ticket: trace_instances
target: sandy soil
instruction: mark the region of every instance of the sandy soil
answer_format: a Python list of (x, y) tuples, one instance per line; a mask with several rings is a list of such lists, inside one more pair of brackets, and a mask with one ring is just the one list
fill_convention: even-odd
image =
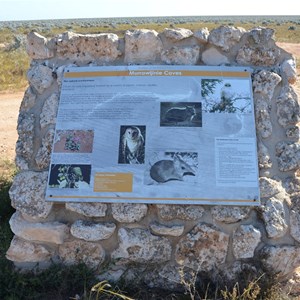
[[(17, 120), (19, 109), (24, 93), (24, 91), (22, 91), (12, 94), (7, 93), (1, 94), (0, 92), (0, 158), (12, 160), (15, 156), (15, 146), (17, 139), (17, 133), (16, 128), (17, 124)], [(286, 43), (278, 43), (278, 46), (293, 54), (296, 58), (300, 59), (300, 44)], [(300, 66), (298, 66), (297, 72), (298, 76), (298, 81), (295, 87), (300, 99)]]

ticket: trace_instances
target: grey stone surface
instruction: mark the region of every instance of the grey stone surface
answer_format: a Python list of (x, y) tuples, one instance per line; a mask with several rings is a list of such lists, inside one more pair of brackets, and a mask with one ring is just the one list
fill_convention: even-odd
[(191, 30), (182, 28), (165, 28), (163, 32), (163, 33), (167, 38), (172, 40), (175, 41), (179, 41), (190, 37), (193, 36), (193, 32)]
[(263, 198), (268, 198), (274, 196), (279, 193), (282, 192), (283, 192), (283, 188), (281, 182), (279, 182), (270, 178), (265, 177), (261, 177), (259, 178), (260, 192), (260, 196)]
[(55, 125), (56, 121), (57, 111), (58, 110), (59, 98), (57, 94), (55, 93), (53, 94), (45, 100), (45, 102), (42, 108), (42, 111), (40, 115), (40, 124), (41, 128), (44, 128), (49, 125)]
[(184, 225), (179, 225), (167, 226), (155, 223), (151, 224), (150, 223), (150, 228), (153, 233), (158, 235), (175, 236), (179, 236), (183, 234), (184, 230)]
[(162, 219), (167, 221), (176, 219), (185, 220), (196, 220), (201, 218), (204, 213), (204, 209), (202, 206), (190, 205), (157, 205), (158, 213), (159, 217)]
[(30, 68), (28, 72), (27, 73), (27, 77), (29, 82), (35, 89), (39, 94), (42, 94), (45, 90), (51, 86), (53, 82), (52, 69), (46, 66), (39, 64), (37, 64)]
[(29, 56), (33, 59), (47, 59), (53, 57), (54, 57), (54, 53), (53, 49), (50, 49), (47, 47), (48, 41), (45, 37), (35, 32), (30, 32), (27, 36), (26, 50)]
[(105, 217), (106, 215), (107, 208), (107, 204), (103, 203), (66, 203), (66, 209), (77, 213), (83, 215), (87, 217)]
[(137, 222), (144, 218), (147, 214), (148, 208), (146, 204), (137, 204), (123, 203), (125, 204), (119, 203), (114, 203), (116, 204), (111, 204), (112, 210), (112, 214), (113, 218), (120, 222), (128, 223)]
[(286, 137), (290, 139), (291, 140), (295, 141), (299, 141), (300, 135), (300, 130), (298, 125), (294, 125), (296, 126), (292, 126), (286, 129)]
[(208, 28), (206, 27), (204, 28), (203, 28), (194, 32), (194, 36), (198, 41), (202, 43), (206, 43), (208, 42), (209, 32)]
[(229, 236), (215, 228), (214, 226), (202, 223), (197, 225), (186, 235), (180, 239), (176, 247), (175, 254), (175, 259), (178, 264), (183, 265), (198, 271), (209, 271), (221, 264), (225, 262), (229, 240)]
[(212, 47), (207, 49), (202, 52), (201, 59), (205, 65), (217, 66), (222, 65), (229, 64), (230, 61), (229, 60), (226, 55), (225, 55), (220, 52), (215, 48)]
[(286, 178), (283, 182), (283, 187), (285, 188), (286, 192), (290, 194), (299, 193), (300, 191), (300, 178), (298, 176), (294, 175), (295, 176), (290, 176)]
[(22, 100), (20, 108), (20, 112), (27, 112), (36, 104), (37, 98), (36, 94), (32, 91), (34, 90), (29, 86), (26, 90), (24, 94), (24, 96)]
[(281, 66), (282, 73), (286, 76), (287, 80), (290, 84), (295, 84), (297, 80), (297, 76), (296, 63), (294, 59), (288, 59), (284, 61)]
[(276, 153), (278, 164), (279, 170), (283, 172), (285, 172), (295, 170), (300, 167), (300, 144), (296, 143), (288, 142), (290, 143), (284, 142), (280, 142), (276, 144)]
[(25, 171), (20, 173), (15, 176), (14, 180), (9, 192), (10, 197), (12, 206), (24, 214), (31, 216), (33, 218), (46, 218), (49, 214), (52, 208), (52, 202), (45, 202), (45, 191), (47, 182), (47, 178), (48, 172), (43, 172)]
[(258, 98), (260, 99), (256, 99), (255, 112), (256, 123), (256, 127), (257, 131), (262, 138), (267, 138), (271, 136), (273, 131), (273, 128), (271, 120), (270, 111), (271, 110), (269, 105), (268, 104), (263, 98)]
[(291, 210), (290, 215), (290, 232), (292, 237), (298, 242), (300, 242), (300, 210), (299, 208), (295, 208)]
[(180, 48), (175, 46), (173, 46), (173, 47), (167, 50), (163, 50), (161, 54), (161, 60), (167, 64), (176, 65), (195, 65), (197, 62), (199, 58), (200, 54), (200, 48), (197, 46)]
[(258, 141), (258, 156), (259, 168), (263, 168), (267, 169), (272, 167), (272, 161), (268, 148), (260, 141)]
[(219, 206), (215, 206), (211, 208), (212, 217), (217, 221), (222, 222), (227, 224), (234, 223), (238, 222), (248, 217), (249, 214), (251, 209), (248, 207), (239, 207)]
[(71, 233), (75, 238), (82, 239), (88, 241), (98, 241), (107, 239), (111, 237), (114, 232), (117, 226), (113, 223), (97, 223), (90, 221), (77, 220), (77, 221), (72, 224), (70, 229)]

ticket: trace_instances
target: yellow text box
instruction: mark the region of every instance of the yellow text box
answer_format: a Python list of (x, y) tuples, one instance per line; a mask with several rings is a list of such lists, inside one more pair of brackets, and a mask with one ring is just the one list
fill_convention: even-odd
[(110, 173), (104, 172), (106, 173), (95, 173), (94, 182), (94, 192), (132, 192), (133, 180), (133, 174), (131, 173)]

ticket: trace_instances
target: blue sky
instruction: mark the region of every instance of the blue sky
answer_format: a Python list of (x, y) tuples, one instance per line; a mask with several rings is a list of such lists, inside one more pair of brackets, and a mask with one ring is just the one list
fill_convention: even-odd
[(57, 19), (80, 18), (96, 18), (119, 17), (167, 16), (199, 16), (212, 15), (216, 16), (227, 15), (300, 15), (300, 10), (296, 9), (297, 5), (295, 0), (286, 0), (279, 5), (273, 0), (176, 0), (80, 0), (0, 0), (0, 21), (21, 20)]

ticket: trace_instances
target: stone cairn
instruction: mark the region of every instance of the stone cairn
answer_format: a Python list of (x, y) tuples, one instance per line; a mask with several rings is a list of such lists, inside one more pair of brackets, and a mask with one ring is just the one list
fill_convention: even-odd
[[(299, 106), (297, 96), (292, 86), (296, 80), (295, 58), (275, 44), (273, 29), (259, 27), (248, 31), (230, 26), (222, 26), (209, 32), (206, 27), (194, 32), (187, 29), (178, 28), (166, 29), (160, 34), (153, 30), (128, 30), (122, 38), (113, 33), (90, 34), (85, 35), (67, 32), (48, 39), (34, 32), (29, 33), (27, 39), (27, 52), (32, 59), (28, 75), (29, 86), (25, 93), (20, 109), (17, 129), (19, 137), (16, 146), (16, 163), (20, 171), (16, 176), (10, 191), (12, 205), (16, 210), (10, 221), (11, 229), (15, 235), (7, 252), (7, 258), (20, 267), (43, 265), (55, 261), (71, 264), (82, 262), (101, 271), (108, 262), (112, 263), (104, 279), (116, 279), (130, 270), (148, 270), (143, 275), (146, 282), (151, 286), (174, 288), (180, 281), (180, 268), (185, 266), (192, 270), (214, 274), (222, 274), (223, 278), (238, 280), (239, 273), (246, 270), (262, 270), (279, 274), (293, 293), (300, 292), (300, 247), (300, 181), (297, 175), (300, 162), (299, 127)], [(183, 205), (110, 204), (102, 203), (53, 203), (45, 201), (45, 192), (62, 78), (64, 68), (74, 66), (129, 65), (127, 64), (237, 66), (250, 66), (253, 70), (253, 90), (255, 107), (262, 206), (251, 207)]]

